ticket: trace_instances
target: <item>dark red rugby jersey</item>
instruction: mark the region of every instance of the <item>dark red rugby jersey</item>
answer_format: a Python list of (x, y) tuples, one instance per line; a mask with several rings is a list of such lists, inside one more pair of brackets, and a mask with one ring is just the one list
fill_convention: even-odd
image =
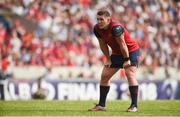
[[(123, 28), (122, 24), (112, 21), (111, 21), (109, 25), (108, 29), (99, 29), (98, 25), (96, 24), (94, 27), (94, 32), (96, 32), (96, 34), (97, 38), (101, 38), (104, 42), (110, 46), (112, 50), (112, 54), (115, 54), (122, 55), (121, 50), (120, 52), (120, 48), (118, 44), (112, 34), (112, 28), (115, 26), (122, 26)], [(137, 43), (136, 44), (135, 40), (131, 39), (131, 38), (127, 30), (124, 27), (124, 38), (128, 48), (129, 53), (138, 49), (139, 49), (139, 47)]]

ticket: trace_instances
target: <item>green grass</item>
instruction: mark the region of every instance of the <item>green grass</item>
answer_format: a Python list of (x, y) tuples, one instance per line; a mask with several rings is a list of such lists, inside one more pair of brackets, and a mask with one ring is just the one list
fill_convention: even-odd
[(93, 106), (95, 106), (93, 104), (97, 101), (49, 101), (36, 100), (32, 101), (0, 101), (0, 116), (180, 116), (180, 101), (177, 100), (167, 101), (139, 101), (139, 112), (134, 113), (130, 113), (126, 112), (126, 110), (130, 103), (129, 101), (120, 101), (122, 100), (114, 101), (108, 101), (106, 105), (107, 105), (108, 112), (88, 112), (87, 110)]

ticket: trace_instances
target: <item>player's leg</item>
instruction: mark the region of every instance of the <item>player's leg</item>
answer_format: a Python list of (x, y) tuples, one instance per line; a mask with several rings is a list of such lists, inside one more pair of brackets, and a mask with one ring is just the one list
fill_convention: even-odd
[(88, 110), (91, 111), (103, 111), (107, 110), (105, 108), (106, 98), (110, 88), (110, 80), (113, 75), (120, 69), (118, 68), (116, 68), (104, 67), (102, 72), (100, 84), (100, 96), (98, 105), (97, 105), (93, 108)]
[(110, 80), (113, 75), (120, 69), (118, 68), (116, 68), (104, 67), (102, 72), (100, 84), (100, 94), (99, 105), (105, 107), (106, 98), (110, 88)]
[(136, 66), (131, 66), (125, 69), (125, 70), (128, 81), (130, 94), (131, 96), (131, 104), (129, 108), (128, 107), (128, 112), (136, 112), (137, 110), (137, 105), (138, 91), (138, 82), (135, 77), (135, 75), (137, 68)]
[(138, 63), (138, 60), (140, 55), (140, 51), (139, 49), (135, 51), (130, 53), (129, 55), (130, 55), (131, 66), (126, 68), (125, 67), (125, 72), (127, 77), (129, 86), (129, 90), (131, 95), (131, 104), (129, 108), (128, 107), (128, 112), (136, 112), (137, 110), (137, 106), (138, 90), (138, 82), (136, 78), (135, 77), (139, 61)]

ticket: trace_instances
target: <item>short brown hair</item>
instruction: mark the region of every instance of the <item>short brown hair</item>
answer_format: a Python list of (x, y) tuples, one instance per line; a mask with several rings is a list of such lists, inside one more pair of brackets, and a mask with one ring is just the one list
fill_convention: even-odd
[(111, 16), (109, 11), (105, 9), (102, 9), (98, 11), (97, 14), (98, 15), (102, 16), (103, 15), (107, 17), (110, 17)]

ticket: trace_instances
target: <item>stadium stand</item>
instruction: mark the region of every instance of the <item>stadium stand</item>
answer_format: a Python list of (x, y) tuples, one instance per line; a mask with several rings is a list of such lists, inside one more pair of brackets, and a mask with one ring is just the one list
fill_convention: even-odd
[[(20, 1), (12, 0), (1, 0), (0, 5), (1, 9), (0, 14), (0, 63), (2, 71), (7, 74), (13, 74), (15, 79), (35, 79), (50, 72), (52, 73), (53, 78), (58, 79), (77, 78), (100, 79), (100, 72), (104, 59), (105, 59), (98, 47), (97, 39), (95, 37), (92, 31), (92, 27), (96, 22), (95, 15), (97, 9), (106, 6), (111, 9), (113, 18), (123, 23), (130, 32), (131, 37), (137, 41), (140, 45), (142, 54), (141, 58), (140, 69), (137, 74), (138, 79), (165, 79), (168, 71), (172, 78), (180, 79), (180, 9), (180, 3), (175, 0), (147, 0), (149, 1), (143, 0), (18, 0)], [(123, 69), (114, 76), (117, 78), (121, 77), (121, 78), (125, 77)]]

